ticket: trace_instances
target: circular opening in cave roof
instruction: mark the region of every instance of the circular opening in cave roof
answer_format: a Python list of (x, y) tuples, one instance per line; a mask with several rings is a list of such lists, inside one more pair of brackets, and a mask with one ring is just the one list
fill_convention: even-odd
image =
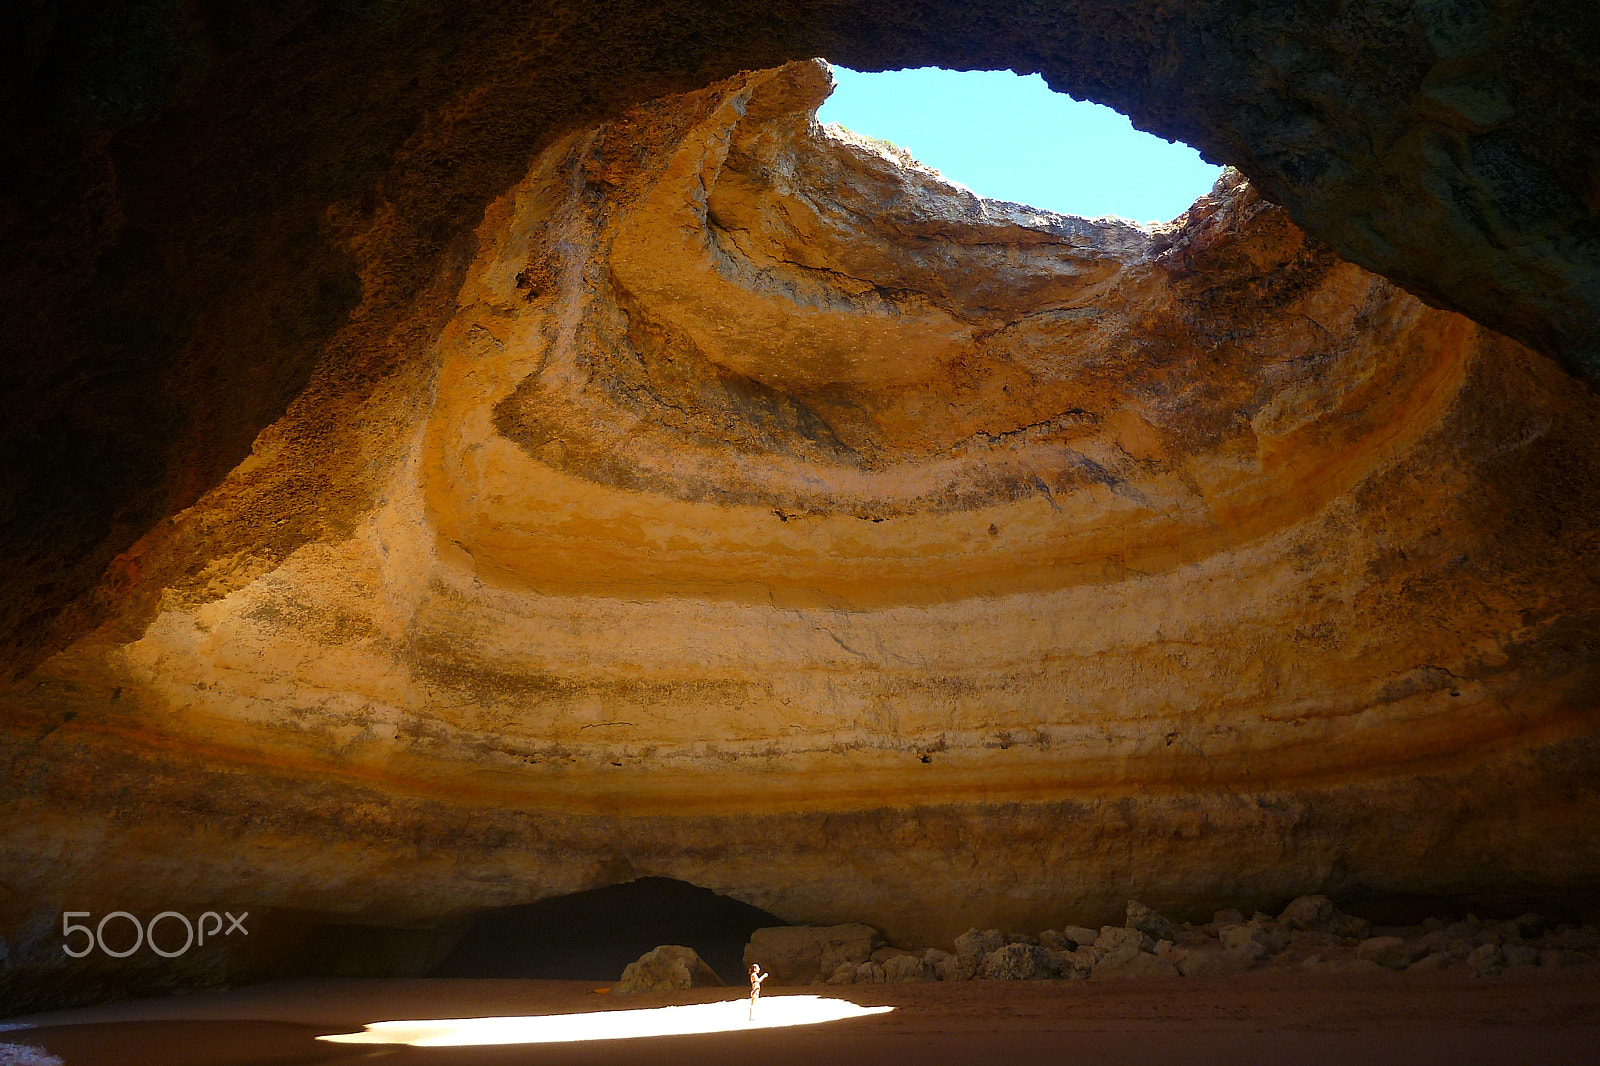
[(1009, 71), (955, 71), (932, 67), (868, 73), (832, 66), (837, 87), (818, 112), (818, 121), (900, 146), (920, 162), (983, 197), (1086, 218), (1113, 216), (1140, 222), (1166, 222), (1181, 214), (1217, 180), (1222, 168), (1205, 162), (1193, 147), (1136, 130), (1127, 117), (1104, 105), (1080, 101), (1051, 90), (1039, 75), (1020, 76)]

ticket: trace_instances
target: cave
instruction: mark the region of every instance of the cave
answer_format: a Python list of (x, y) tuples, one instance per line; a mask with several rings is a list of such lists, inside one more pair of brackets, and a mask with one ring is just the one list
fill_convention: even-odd
[[(424, 982), (447, 998), (486, 980), (610, 985), (653, 947), (683, 945), (737, 986), (764, 929), (822, 938), (767, 991), (807, 982), (883, 990), (887, 972), (969, 996), (1018, 958), (1071, 984), (1131, 943), (1132, 975), (1226, 993), (1199, 963), (1315, 980), (1405, 969), (1407, 995), (1351, 990), (1396, 1004), (1446, 1002), (1467, 970), (1523, 987), (1550, 1055), (1591, 1027), (1600, 917), (1600, 74), (1600, 15), (1585, 3), (1355, 0), (784, 5), (45, 1), (6, 13), (0, 318), (8, 417), (0, 428), (0, 1017), (48, 1027), (48, 1013), (295, 980)], [(817, 123), (836, 63), (867, 71), (927, 65), (1031, 73), (1226, 166), (1215, 186), (1167, 223), (1084, 218), (980, 198), (892, 145)], [(61, 1021), (65, 1061), (120, 1061)], [(136, 949), (104, 951), (96, 922), (139, 924)]]

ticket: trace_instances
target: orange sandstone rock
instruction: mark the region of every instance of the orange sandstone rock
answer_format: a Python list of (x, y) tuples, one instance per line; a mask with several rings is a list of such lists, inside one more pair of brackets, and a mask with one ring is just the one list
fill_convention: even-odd
[[(270, 427), (228, 479), (133, 550), (114, 616), (3, 696), (11, 787), (0, 867), (0, 932), (41, 959), (55, 942), (29, 924), (41, 906), (196, 910), (223, 900), (373, 923), (424, 923), (651, 873), (684, 878), (809, 924), (867, 921), (900, 945), (947, 940), (962, 928), (1118, 921), (1130, 893), (1178, 919), (1232, 904), (1274, 906), (1304, 892), (1446, 894), (1508, 899), (1588, 891), (1600, 881), (1596, 775), (1600, 410), (1590, 392), (1514, 342), (1418, 301), (1310, 240), (1235, 174), (1166, 227), (1067, 217), (980, 199), (894, 151), (813, 120), (829, 84), (824, 66), (802, 62), (649, 104), (553, 144), (487, 213), (447, 323), (414, 343), (415, 372), (353, 407), (313, 471), (299, 441)], [(285, 506), (341, 509), (314, 484), (367, 486), (374, 504), (284, 557), (257, 549)], [(297, 422), (343, 385), (322, 380), (290, 410)]]

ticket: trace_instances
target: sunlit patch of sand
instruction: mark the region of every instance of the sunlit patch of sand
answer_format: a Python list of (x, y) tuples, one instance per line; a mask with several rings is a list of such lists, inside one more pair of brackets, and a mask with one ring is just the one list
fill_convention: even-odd
[(655, 1008), (552, 1015), (368, 1022), (363, 1032), (322, 1036), (317, 1039), (338, 1043), (385, 1044), (436, 1047), (552, 1043), (730, 1032), (807, 1025), (890, 1012), (893, 1006), (866, 1007), (842, 1000), (809, 995), (795, 995), (762, 999), (751, 1021), (748, 1000), (740, 1000)]

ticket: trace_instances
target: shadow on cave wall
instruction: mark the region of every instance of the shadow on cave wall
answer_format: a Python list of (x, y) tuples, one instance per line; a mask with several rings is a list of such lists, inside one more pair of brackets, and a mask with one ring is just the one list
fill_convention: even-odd
[(528, 905), (494, 909), (477, 916), (465, 936), (433, 974), (440, 977), (527, 978), (615, 981), (629, 963), (660, 944), (691, 946), (726, 983), (738, 984), (743, 968), (743, 949), (755, 929), (789, 924), (763, 910), (682, 881), (647, 876), (631, 882), (555, 898)]
[(754, 929), (789, 924), (763, 910), (682, 881), (659, 877), (646, 878), (524, 905), (487, 910), (465, 921), (449, 918), (408, 927), (350, 924), (349, 918), (288, 910), (263, 910), (250, 920), (248, 943), (214, 940), (174, 960), (145, 952), (127, 960), (96, 956), (71, 965), (24, 965), (0, 966), (0, 1019), (25, 1013), (287, 979), (456, 977), (560, 979), (614, 983), (627, 965), (661, 944), (693, 947), (726, 983), (742, 984), (743, 949)]

